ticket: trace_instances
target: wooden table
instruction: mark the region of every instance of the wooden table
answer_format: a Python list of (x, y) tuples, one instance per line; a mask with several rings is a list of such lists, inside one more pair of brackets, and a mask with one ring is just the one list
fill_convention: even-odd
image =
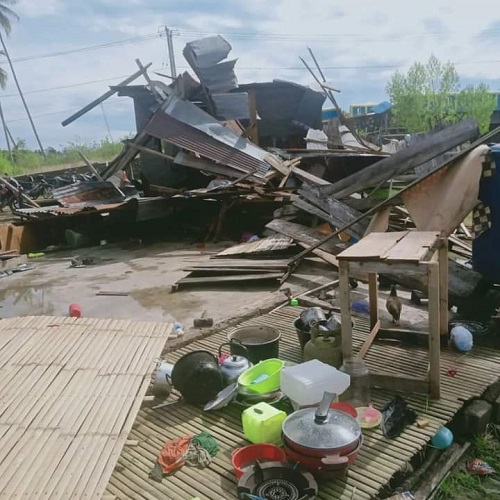
[(350, 272), (368, 274), (371, 330), (359, 354), (364, 356), (375, 339), (380, 327), (378, 311), (378, 296), (377, 277), (378, 273), (396, 274), (401, 273), (421, 274), (427, 277), (428, 282), (429, 314), (429, 371), (427, 379), (413, 378), (396, 374), (389, 376), (372, 372), (372, 384), (390, 389), (429, 393), (435, 400), (440, 398), (440, 347), (441, 335), (448, 334), (448, 264), (446, 239), (441, 238), (438, 231), (405, 231), (388, 233), (378, 232), (372, 233), (338, 255), (340, 283), (339, 287), (342, 321), (342, 350), (344, 359), (352, 356), (352, 329), (349, 278)]

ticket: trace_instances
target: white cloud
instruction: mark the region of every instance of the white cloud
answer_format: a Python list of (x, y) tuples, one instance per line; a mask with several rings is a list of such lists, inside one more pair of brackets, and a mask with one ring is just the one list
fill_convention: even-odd
[(39, 17), (51, 16), (56, 15), (60, 15), (64, 13), (67, 2), (64, 0), (21, 0), (14, 10), (19, 14), (21, 18), (25, 16), (34, 18)]

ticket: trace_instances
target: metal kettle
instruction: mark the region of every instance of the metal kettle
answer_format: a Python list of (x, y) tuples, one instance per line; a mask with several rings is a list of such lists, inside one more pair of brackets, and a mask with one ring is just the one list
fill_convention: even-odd
[[(238, 378), (241, 374), (252, 366), (252, 364), (247, 358), (247, 357), (231, 354), (220, 362), (219, 366), (226, 380), (227, 384), (237, 382)], [(219, 348), (219, 361), (222, 355), (221, 352), (223, 346), (227, 345), (231, 346), (230, 342), (221, 344)], [(245, 348), (243, 345), (240, 347)]]

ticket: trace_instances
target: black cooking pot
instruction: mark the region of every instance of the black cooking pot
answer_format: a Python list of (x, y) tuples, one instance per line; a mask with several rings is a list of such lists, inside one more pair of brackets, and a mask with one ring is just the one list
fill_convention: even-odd
[(228, 340), (230, 344), (231, 354), (247, 357), (253, 364), (257, 364), (259, 361), (272, 358), (279, 358), (279, 341), (281, 337), (281, 333), (276, 329), (268, 326), (252, 325), (250, 326), (238, 328), (228, 335)]
[(209, 401), (213, 400), (218, 393), (224, 388), (224, 377), (215, 357), (209, 351), (194, 351), (182, 356), (175, 364), (171, 376), (172, 383), (181, 393), (185, 401), (192, 404), (205, 404)]

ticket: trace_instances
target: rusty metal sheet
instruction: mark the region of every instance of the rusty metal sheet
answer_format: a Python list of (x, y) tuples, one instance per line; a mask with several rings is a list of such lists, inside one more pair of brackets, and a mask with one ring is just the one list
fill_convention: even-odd
[(104, 181), (92, 181), (90, 182), (80, 182), (53, 190), (53, 198), (64, 206), (70, 206), (93, 205), (97, 203), (116, 203), (124, 201), (125, 195), (110, 182)]

